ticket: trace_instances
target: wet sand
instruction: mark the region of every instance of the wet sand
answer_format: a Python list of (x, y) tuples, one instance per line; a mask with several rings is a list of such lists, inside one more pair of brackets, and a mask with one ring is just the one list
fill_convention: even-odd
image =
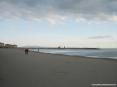
[[(113, 84), (117, 83), (117, 60), (109, 59), (98, 59), (92, 58), (76, 57), (60, 55), (56, 55), (43, 53), (38, 53), (30, 52), (29, 55), (25, 55), (23, 50), (19, 49), (0, 49), (0, 87), (94, 87), (90, 84)], [(114, 86), (109, 86), (112, 87)]]

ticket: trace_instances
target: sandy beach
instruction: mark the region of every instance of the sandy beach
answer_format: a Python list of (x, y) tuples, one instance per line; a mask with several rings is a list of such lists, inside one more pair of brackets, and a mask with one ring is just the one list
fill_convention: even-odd
[(90, 58), (76, 57), (60, 55), (47, 54), (43, 53), (38, 53), (30, 52), (29, 55), (25, 55), (23, 50), (19, 49), (0, 49), (0, 87), (94, 87), (90, 84), (113, 84), (117, 83), (117, 60), (109, 59), (102, 59)]

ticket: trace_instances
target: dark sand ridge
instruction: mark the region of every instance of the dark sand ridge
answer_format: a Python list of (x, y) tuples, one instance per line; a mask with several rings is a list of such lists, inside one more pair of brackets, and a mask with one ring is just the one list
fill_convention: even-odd
[(91, 84), (98, 83), (108, 84), (117, 83), (117, 60), (105, 59), (96, 59), (90, 58), (74, 57), (61, 55), (57, 55), (41, 53), (36, 53), (30, 52), (29, 55), (25, 55), (23, 50), (19, 49), (0, 49), (0, 87), (92, 87)]

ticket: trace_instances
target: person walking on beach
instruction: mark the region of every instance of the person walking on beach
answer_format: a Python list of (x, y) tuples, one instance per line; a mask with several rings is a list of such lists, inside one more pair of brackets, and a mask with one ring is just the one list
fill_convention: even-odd
[(25, 49), (25, 54), (28, 54), (29, 50), (27, 49)]

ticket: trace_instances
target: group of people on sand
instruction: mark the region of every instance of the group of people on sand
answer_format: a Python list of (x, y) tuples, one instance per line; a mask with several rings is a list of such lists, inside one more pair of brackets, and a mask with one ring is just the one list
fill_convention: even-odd
[[(26, 55), (29, 53), (29, 49), (27, 48), (24, 50)], [(39, 53), (39, 48), (38, 51)]]
[(25, 49), (25, 54), (28, 54), (29, 50), (30, 49)]

